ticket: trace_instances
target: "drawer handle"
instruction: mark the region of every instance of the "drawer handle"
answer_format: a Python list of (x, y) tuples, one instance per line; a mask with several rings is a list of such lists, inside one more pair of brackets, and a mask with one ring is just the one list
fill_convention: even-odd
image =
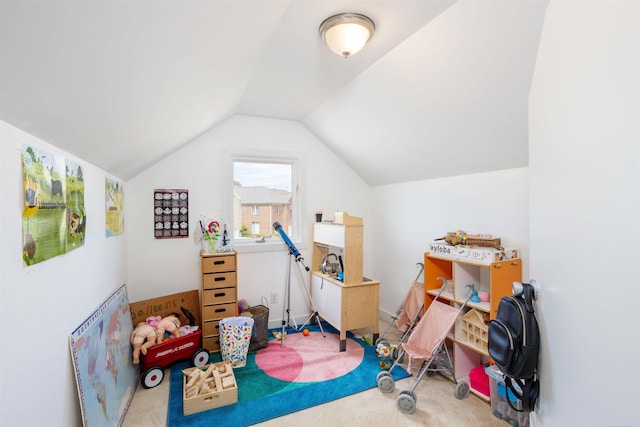
[(220, 293), (216, 293), (215, 292), (214, 297), (222, 297), (226, 295), (226, 293), (224, 292), (218, 292)]
[(215, 309), (216, 314), (217, 313), (224, 312), (227, 310), (224, 308), (217, 308), (219, 309)]
[(215, 276), (214, 281), (225, 281), (226, 279), (226, 277), (216, 277)]
[(222, 265), (226, 262), (222, 260), (217, 260), (219, 261), (214, 261), (214, 265)]

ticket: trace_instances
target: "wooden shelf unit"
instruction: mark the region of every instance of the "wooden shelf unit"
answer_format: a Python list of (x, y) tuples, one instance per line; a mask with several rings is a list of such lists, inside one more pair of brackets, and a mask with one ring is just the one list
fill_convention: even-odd
[[(371, 328), (374, 342), (378, 337), (379, 297), (379, 281), (363, 277), (363, 226), (362, 219), (343, 213), (338, 217), (340, 222), (330, 222), (314, 223), (313, 242), (311, 293), (315, 308), (321, 317), (340, 332), (340, 351), (346, 350), (346, 332), (354, 329)], [(340, 282), (335, 275), (325, 274), (320, 271), (321, 260), (331, 252), (342, 257), (344, 279)]]
[[(473, 309), (492, 320), (496, 317), (497, 309), (501, 298), (512, 294), (512, 282), (521, 281), (522, 273), (522, 261), (518, 259), (510, 259), (489, 264), (481, 264), (470, 261), (451, 259), (425, 252), (424, 259), (425, 308), (429, 307), (436, 297), (443, 283), (438, 277), (442, 277), (448, 281), (452, 281), (452, 292), (442, 292), (438, 299), (457, 307), (462, 307), (469, 294), (468, 285), (474, 284), (476, 291), (484, 290), (489, 292), (490, 298), (488, 302), (468, 302), (463, 313), (467, 313)], [(478, 339), (470, 340), (466, 338), (461, 315), (448, 339), (451, 348), (454, 368), (453, 372), (455, 379), (469, 381), (469, 371), (477, 366), (489, 362), (490, 358), (486, 347), (478, 345)], [(486, 401), (491, 400), (488, 396), (471, 387), (471, 391)]]

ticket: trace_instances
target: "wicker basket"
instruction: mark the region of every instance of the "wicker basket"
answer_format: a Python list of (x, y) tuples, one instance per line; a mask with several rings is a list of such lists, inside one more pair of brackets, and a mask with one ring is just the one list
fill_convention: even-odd
[(260, 305), (252, 307), (247, 310), (253, 315), (254, 323), (254, 329), (250, 340), (249, 351), (255, 351), (267, 347), (268, 343), (268, 328), (269, 308), (263, 305)]

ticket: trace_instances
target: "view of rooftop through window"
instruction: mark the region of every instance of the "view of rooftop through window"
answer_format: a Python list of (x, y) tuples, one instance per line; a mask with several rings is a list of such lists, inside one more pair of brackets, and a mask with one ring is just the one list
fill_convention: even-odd
[(289, 235), (292, 229), (292, 207), (293, 167), (292, 163), (276, 162), (266, 162), (233, 161), (233, 179), (234, 191), (233, 216), (234, 220), (233, 237), (237, 241), (258, 239), (264, 237), (271, 237), (274, 233), (272, 225), (276, 221), (280, 223)]

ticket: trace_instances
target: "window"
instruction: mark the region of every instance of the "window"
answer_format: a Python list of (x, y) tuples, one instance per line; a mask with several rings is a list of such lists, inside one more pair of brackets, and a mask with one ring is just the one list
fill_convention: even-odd
[(251, 233), (254, 235), (258, 236), (260, 232), (260, 223), (258, 222), (252, 222), (251, 225)]
[(293, 242), (299, 242), (302, 237), (299, 207), (301, 206), (300, 173), (302, 160), (300, 154), (292, 153), (269, 153), (256, 150), (249, 153), (241, 151), (225, 153), (223, 169), (224, 179), (224, 221), (227, 225), (231, 242), (235, 248), (251, 248), (256, 251), (282, 249), (282, 238), (273, 228), (274, 221), (280, 223), (282, 229)]

